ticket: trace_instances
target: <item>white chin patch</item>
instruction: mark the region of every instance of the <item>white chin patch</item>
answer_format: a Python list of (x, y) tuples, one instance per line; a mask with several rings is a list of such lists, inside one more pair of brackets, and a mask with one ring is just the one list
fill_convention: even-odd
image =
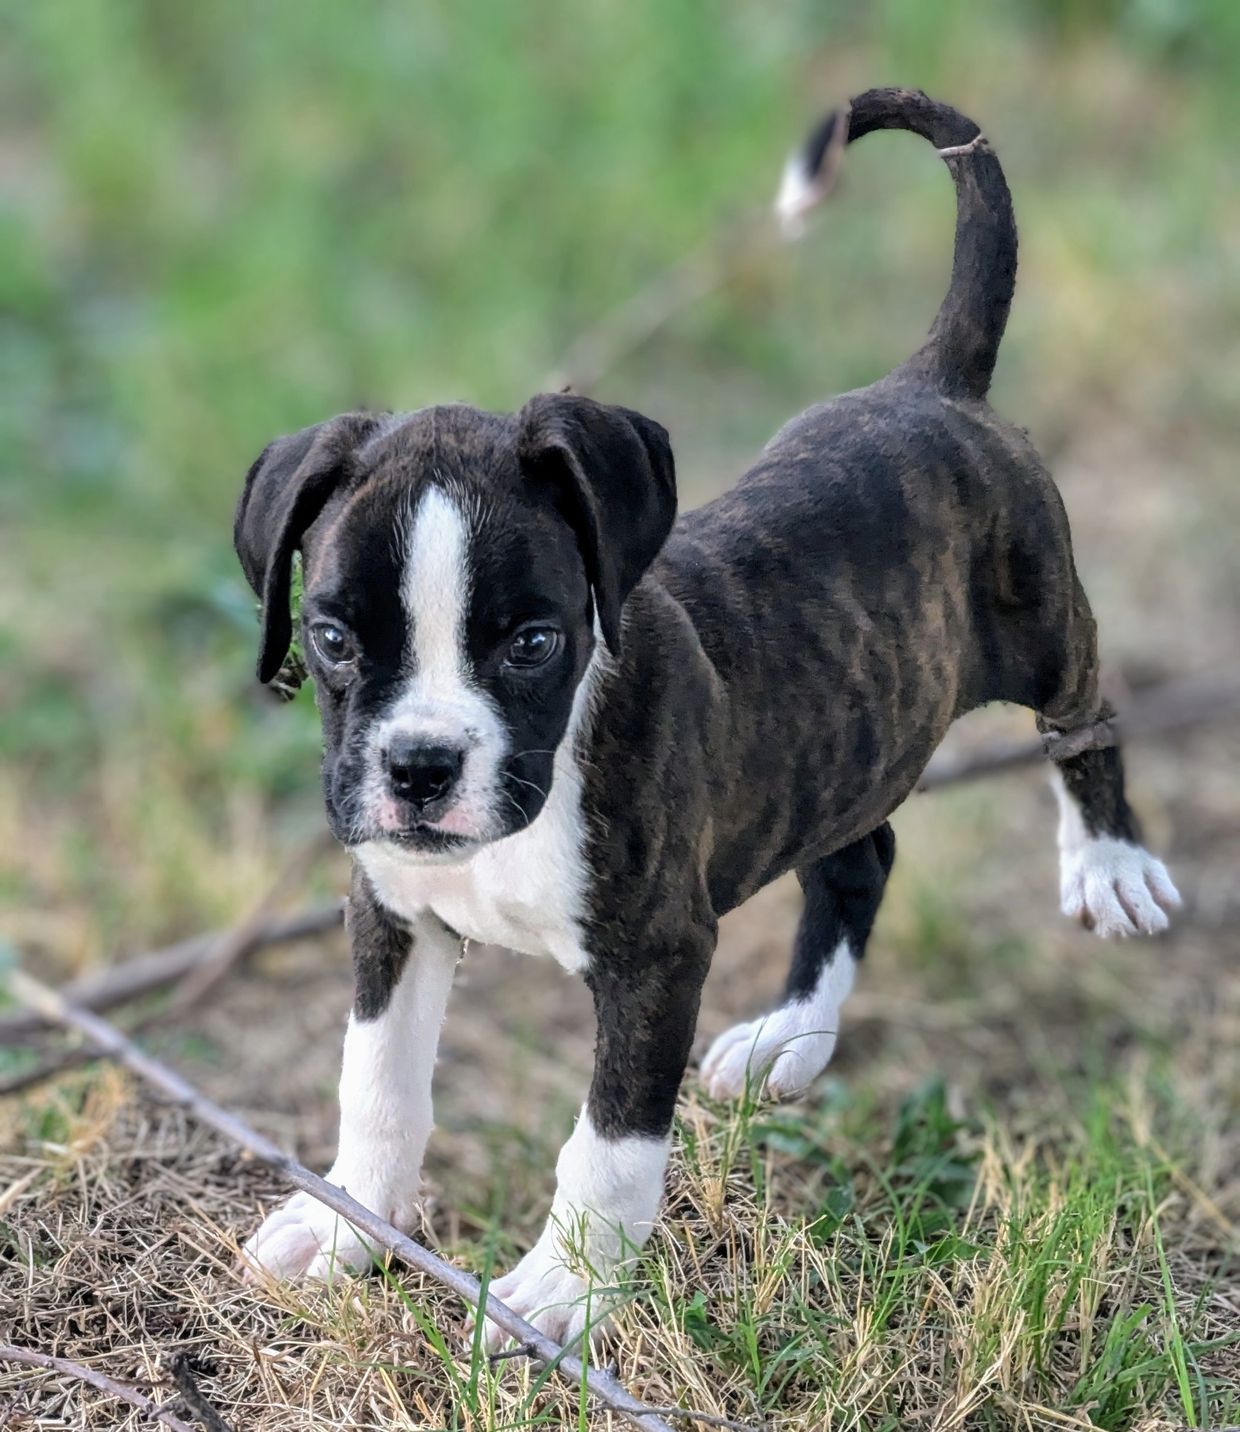
[(845, 940), (840, 942), (829, 964), (823, 968), (811, 997), (788, 1003), (762, 1018), (732, 1027), (715, 1040), (703, 1061), (700, 1078), (708, 1095), (721, 1100), (741, 1097), (747, 1088), (756, 1093), (761, 1090), (774, 1097), (786, 1097), (804, 1090), (830, 1061), (836, 1042), (841, 1009), (854, 981), (855, 961)]
[(1069, 794), (1057, 772), (1052, 780), (1059, 806), (1060, 891), (1062, 912), (1102, 938), (1156, 934), (1168, 928), (1170, 913), (1183, 902), (1164, 864), (1139, 845), (1114, 836), (1091, 836), (1086, 829), (1078, 806)]
[[(605, 1334), (617, 1298), (616, 1277), (649, 1237), (660, 1204), (670, 1139), (633, 1135), (611, 1139), (599, 1134), (584, 1111), (557, 1162), (557, 1190), (549, 1219), (536, 1245), (509, 1274), (495, 1280), (490, 1287), (498, 1298), (556, 1342), (569, 1345), (589, 1329), (592, 1338)], [(488, 1321), (484, 1339), (492, 1352), (502, 1346), (508, 1335)]]

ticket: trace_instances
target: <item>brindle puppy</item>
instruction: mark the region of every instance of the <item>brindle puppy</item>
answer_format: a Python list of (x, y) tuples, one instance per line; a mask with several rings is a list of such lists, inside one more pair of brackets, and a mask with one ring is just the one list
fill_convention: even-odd
[[(821, 126), (786, 174), (783, 207), (792, 216), (814, 195), (825, 158), (877, 128), (912, 129), (944, 153), (959, 197), (951, 286), (923, 348), (879, 383), (808, 410), (779, 433), (733, 491), (678, 520), (668, 434), (647, 417), (571, 395), (538, 395), (514, 416), (446, 406), (393, 416), (350, 414), (273, 443), (251, 468), (236, 518), (236, 549), (264, 608), (260, 679), (275, 677), (289, 645), (291, 559), (304, 556), (303, 631), (326, 736), (323, 775), (329, 823), (355, 859), (350, 915), (358, 991), (345, 1042), (339, 1155), (329, 1177), (402, 1227), (414, 1223), (438, 1035), (462, 937), (553, 957), (589, 983), (599, 1016), (596, 1067), (584, 1112), (560, 1156), (554, 1209), (539, 1243), (493, 1291), (558, 1339), (582, 1331), (588, 1277), (607, 1284), (657, 1216), (673, 1114), (720, 916), (790, 869), (806, 891), (784, 1002), (771, 1015), (725, 1033), (707, 1053), (702, 1076), (713, 1097), (737, 1097), (751, 1078), (778, 1095), (805, 1087), (826, 1064), (895, 851), (888, 816), (907, 796), (955, 717), (996, 699), (1033, 707), (1044, 730), (1061, 731), (1101, 717), (1094, 624), (1075, 571), (1061, 498), (1025, 435), (996, 416), (984, 401), (1013, 292), (1017, 236), (1000, 163), (970, 120), (916, 92), (876, 90)], [(1063, 908), (1103, 935), (1158, 932), (1178, 898), (1164, 867), (1141, 847), (1115, 750), (1064, 760), (1059, 783)], [(272, 1213), (246, 1246), (250, 1265), (291, 1277), (369, 1261), (361, 1240), (317, 1202), (300, 1194)]]

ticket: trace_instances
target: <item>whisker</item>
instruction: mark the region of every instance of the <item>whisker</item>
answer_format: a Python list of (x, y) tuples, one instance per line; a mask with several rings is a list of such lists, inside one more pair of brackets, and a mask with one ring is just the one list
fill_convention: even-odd
[(519, 777), (510, 771), (504, 773), (504, 778), (510, 780), (514, 781), (537, 792), (544, 800), (548, 799), (548, 793), (535, 783)]
[(528, 815), (512, 795), (501, 787), (501, 792), (523, 821), (528, 821)]

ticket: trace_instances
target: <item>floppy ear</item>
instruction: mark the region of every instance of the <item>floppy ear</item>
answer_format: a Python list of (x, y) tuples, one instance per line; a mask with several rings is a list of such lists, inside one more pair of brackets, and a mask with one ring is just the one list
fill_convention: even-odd
[(378, 421), (370, 414), (347, 414), (272, 441), (250, 468), (234, 519), (234, 545), (247, 579), (261, 602), (261, 639), (257, 670), (259, 681), (269, 683), (279, 671), (291, 643), (290, 587), (293, 556), (306, 532), (349, 472), (351, 456)]
[(621, 611), (624, 602), (658, 552), (671, 529), (676, 513), (675, 469), (668, 434), (660, 424), (635, 412), (571, 394), (540, 394), (531, 399), (520, 412), (519, 455), (527, 480), (551, 488), (558, 508), (576, 534), (596, 604), (603, 637), (612, 653), (619, 652)]

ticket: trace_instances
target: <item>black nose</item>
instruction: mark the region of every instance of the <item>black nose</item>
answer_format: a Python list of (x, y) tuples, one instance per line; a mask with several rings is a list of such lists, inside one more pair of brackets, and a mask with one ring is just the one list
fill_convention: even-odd
[(414, 738), (398, 738), (392, 742), (387, 754), (389, 776), (394, 795), (423, 808), (447, 795), (458, 779), (463, 765), (463, 750), (443, 745), (426, 744)]

